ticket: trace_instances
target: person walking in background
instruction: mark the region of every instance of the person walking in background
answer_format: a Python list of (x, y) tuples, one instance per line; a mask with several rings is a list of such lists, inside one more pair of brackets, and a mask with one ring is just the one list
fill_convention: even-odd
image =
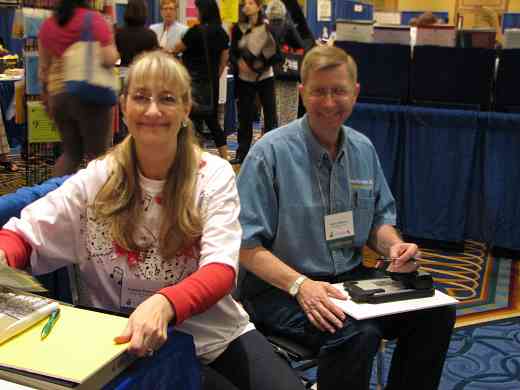
[[(173, 51), (174, 54), (183, 53), (182, 59), (194, 82), (198, 85), (207, 85), (205, 92), (212, 92), (213, 101), (212, 112), (200, 117), (192, 115), (191, 117), (197, 130), (202, 133), (203, 120), (206, 123), (221, 157), (228, 160), (228, 150), (226, 138), (218, 119), (219, 80), (228, 63), (229, 55), (229, 37), (223, 28), (218, 6), (215, 0), (194, 0), (198, 12), (200, 24), (191, 27), (176, 45)], [(206, 48), (207, 44), (207, 54), (209, 58), (209, 64), (206, 55)]]
[(159, 48), (157, 35), (145, 26), (148, 15), (148, 9), (144, 0), (129, 0), (125, 10), (124, 19), (125, 23), (125, 27), (121, 28), (116, 31), (115, 38), (117, 49), (121, 57), (121, 68), (127, 68), (135, 57), (139, 54), (145, 51), (149, 51)]
[(163, 22), (151, 25), (150, 28), (157, 36), (159, 46), (167, 52), (172, 52), (175, 46), (180, 40), (187, 30), (187, 26), (176, 21), (177, 17), (178, 5), (176, 0), (160, 0), (160, 11)]
[(119, 57), (113, 38), (112, 30), (100, 13), (89, 9), (86, 0), (61, 0), (58, 4), (53, 15), (44, 21), (39, 33), (39, 77), (42, 87), (42, 97), (50, 115), (54, 120), (61, 136), (63, 153), (57, 160), (53, 170), (53, 176), (59, 176), (74, 173), (84, 158), (88, 160), (97, 157), (106, 151), (112, 143), (112, 121), (113, 115), (112, 106), (84, 102), (77, 96), (64, 91), (64, 67), (63, 54), (69, 46), (79, 41), (86, 17), (89, 12), (92, 16), (91, 25), (93, 38), (101, 44), (101, 62), (108, 67), (113, 67)]
[[(282, 53), (286, 56), (285, 61), (275, 68), (275, 87), (276, 99), (278, 126), (282, 126), (297, 118), (298, 110), (298, 103), (299, 99), (298, 86), (299, 75), (298, 74), (298, 61), (296, 56), (303, 57), (303, 53), (304, 43), (289, 15), (284, 4), (281, 0), (272, 0), (269, 4), (266, 10), (266, 14), (269, 21), (269, 28), (280, 47), (282, 47)], [(294, 49), (301, 49), (301, 53), (292, 55), (288, 52)], [(296, 69), (285, 69), (289, 65), (294, 65)]]
[[(130, 135), (102, 158), (95, 160), (57, 189), (25, 208), (20, 218), (11, 218), (0, 232), (0, 262), (19, 268), (30, 266), (32, 273), (47, 273), (72, 262), (76, 264), (80, 305), (130, 314), (127, 325), (120, 335), (114, 334), (116, 343), (128, 343), (128, 351), (139, 356), (150, 356), (166, 342), (168, 325), (193, 336), (196, 354), (201, 363), (201, 390), (304, 390), (301, 381), (250, 322), (247, 313), (230, 295), (235, 285), (242, 228), (238, 220), (240, 208), (234, 173), (229, 163), (200, 149), (196, 143), (189, 117), (191, 106), (191, 88), (189, 74), (181, 63), (172, 56), (158, 50), (138, 57), (131, 65), (122, 101)], [(123, 298), (132, 287), (144, 294), (133, 302)]]
[(238, 133), (238, 148), (235, 159), (230, 162), (239, 165), (247, 154), (252, 143), (253, 129), (253, 123), (256, 112), (255, 101), (257, 94), (263, 109), (264, 125), (264, 133), (277, 127), (276, 106), (276, 100), (274, 88), (274, 81), (273, 64), (283, 59), (277, 49), (275, 41), (269, 30), (264, 16), (262, 12), (262, 0), (245, 0), (240, 17), (239, 23), (233, 26), (231, 34), (232, 39), (231, 44), (230, 61), (234, 68), (238, 105), (239, 128)]
[[(136, 56), (145, 51), (150, 51), (159, 48), (157, 36), (154, 32), (145, 26), (148, 15), (148, 9), (145, 0), (129, 0), (124, 15), (125, 27), (118, 29), (115, 35), (115, 40), (117, 48), (121, 57), (121, 63), (119, 69), (119, 74), (121, 81), (123, 85), (127, 73), (128, 67)], [(114, 142), (116, 143), (123, 139), (127, 134), (127, 128), (121, 110), (119, 111), (119, 128), (114, 137)]]

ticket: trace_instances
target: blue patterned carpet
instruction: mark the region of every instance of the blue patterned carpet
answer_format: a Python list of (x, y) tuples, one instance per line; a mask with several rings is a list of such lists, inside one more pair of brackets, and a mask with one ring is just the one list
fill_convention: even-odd
[(510, 390), (520, 390), (520, 318), (509, 319), (474, 327), (464, 328), (456, 331), (452, 338), (441, 384), (440, 389), (445, 390), (487, 390), (491, 389)]
[[(520, 318), (515, 318), (456, 330), (452, 338), (439, 390), (520, 390)], [(384, 377), (387, 377), (389, 367), (395, 343), (389, 342), (384, 355)], [(371, 387), (375, 390), (375, 376)]]

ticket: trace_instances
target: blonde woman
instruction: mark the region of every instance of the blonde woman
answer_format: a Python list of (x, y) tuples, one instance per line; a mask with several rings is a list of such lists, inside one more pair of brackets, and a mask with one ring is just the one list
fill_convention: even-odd
[[(191, 106), (190, 78), (184, 66), (167, 53), (154, 51), (137, 58), (129, 69), (128, 82), (121, 101), (129, 132), (127, 138), (104, 157), (94, 161), (56, 190), (26, 208), (19, 219), (12, 218), (0, 233), (0, 257), (11, 266), (22, 268), (30, 265), (32, 273), (46, 273), (74, 261), (79, 267), (80, 304), (88, 306), (131, 314), (126, 329), (114, 338), (120, 343), (128, 342), (129, 351), (140, 356), (152, 354), (166, 342), (168, 323), (174, 323), (177, 329), (193, 335), (197, 356), (203, 364), (202, 377), (203, 389), (303, 389), (301, 383), (289, 367), (276, 356), (267, 342), (249, 321), (249, 317), (230, 295), (236, 279), (241, 233), (238, 217), (240, 208), (233, 170), (227, 161), (204, 152), (196, 145), (189, 117)], [(133, 288), (152, 292), (134, 305), (122, 299)]]

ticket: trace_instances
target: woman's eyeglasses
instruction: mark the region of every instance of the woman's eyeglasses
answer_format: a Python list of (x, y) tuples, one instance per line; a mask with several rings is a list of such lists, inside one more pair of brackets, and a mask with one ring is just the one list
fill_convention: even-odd
[(179, 103), (179, 99), (175, 95), (171, 94), (162, 94), (155, 97), (151, 95), (147, 95), (139, 92), (130, 94), (130, 98), (134, 103), (143, 108), (148, 108), (154, 101), (159, 109), (170, 109), (176, 107)]

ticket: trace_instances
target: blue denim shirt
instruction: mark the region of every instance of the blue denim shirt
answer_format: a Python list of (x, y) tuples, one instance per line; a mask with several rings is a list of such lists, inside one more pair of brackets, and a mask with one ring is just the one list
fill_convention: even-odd
[[(362, 262), (361, 250), (367, 241), (371, 229), (383, 224), (395, 224), (395, 202), (386, 181), (374, 147), (368, 138), (348, 127), (342, 126), (337, 157), (332, 162), (327, 151), (315, 140), (306, 116), (265, 135), (253, 146), (241, 167), (237, 182), (241, 204), (240, 220), (243, 230), (242, 248), (251, 248), (261, 245), (294, 269), (310, 277), (327, 278), (347, 272)], [(330, 249), (325, 240), (324, 215), (353, 210), (355, 234), (354, 243), (349, 247)], [(267, 284), (249, 274), (242, 286), (242, 292), (248, 297), (268, 288)]]

